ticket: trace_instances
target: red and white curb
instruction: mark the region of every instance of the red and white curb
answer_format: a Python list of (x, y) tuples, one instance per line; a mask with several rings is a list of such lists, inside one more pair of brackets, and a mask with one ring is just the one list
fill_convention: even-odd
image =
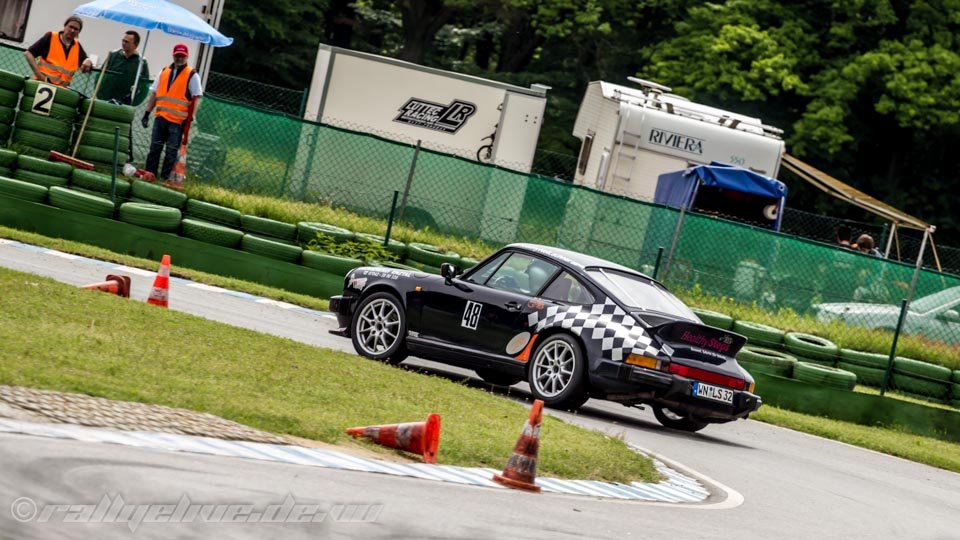
[[(226, 440), (213, 438), (153, 432), (124, 431), (67, 424), (36, 423), (0, 418), (0, 433), (7, 433), (102, 443), (109, 443), (154, 450), (182, 452), (249, 459), (353, 471), (369, 472), (500, 489), (508, 489), (492, 481), (492, 475), (503, 471), (489, 468), (474, 468), (416, 463), (399, 463), (363, 458), (331, 450), (285, 445)], [(568, 480), (540, 477), (535, 480), (544, 492), (612, 499), (667, 503), (701, 503), (711, 495), (698, 480), (685, 475), (666, 465), (658, 459), (654, 459), (655, 467), (667, 479), (658, 483), (634, 483), (628, 484), (587, 480)]]

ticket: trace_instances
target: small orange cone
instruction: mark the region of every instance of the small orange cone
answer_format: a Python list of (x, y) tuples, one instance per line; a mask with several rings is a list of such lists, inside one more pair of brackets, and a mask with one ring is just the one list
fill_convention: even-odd
[(164, 308), (168, 308), (169, 292), (170, 256), (164, 253), (161, 261), (161, 265), (146, 303)]
[(372, 426), (347, 428), (346, 432), (350, 435), (356, 437), (365, 437), (378, 444), (422, 455), (424, 463), (436, 464), (439, 441), (440, 429), (440, 415), (431, 412), (425, 422), (419, 422)]
[(505, 486), (540, 493), (541, 487), (535, 484), (540, 429), (542, 418), (543, 400), (536, 400), (514, 449), (513, 454), (510, 458), (502, 474), (493, 474), (493, 480)]
[(131, 278), (127, 276), (107, 275), (106, 281), (85, 285), (82, 288), (111, 293), (125, 298), (129, 298), (130, 294)]

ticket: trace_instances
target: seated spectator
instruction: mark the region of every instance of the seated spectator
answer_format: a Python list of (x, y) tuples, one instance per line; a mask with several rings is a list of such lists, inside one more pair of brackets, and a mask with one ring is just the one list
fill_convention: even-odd
[(863, 253), (872, 255), (879, 258), (884, 258), (884, 255), (874, 247), (874, 239), (869, 235), (863, 234), (858, 237), (855, 247), (858, 250)]

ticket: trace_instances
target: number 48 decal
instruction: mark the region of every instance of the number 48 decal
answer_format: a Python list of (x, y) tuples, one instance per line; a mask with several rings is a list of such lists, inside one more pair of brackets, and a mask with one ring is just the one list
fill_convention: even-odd
[(472, 330), (476, 330), (482, 308), (482, 304), (472, 301), (468, 301), (463, 315), (461, 325), (464, 327)]
[(49, 116), (57, 91), (57, 86), (42, 83), (38, 85), (31, 110), (33, 113), (45, 116)]

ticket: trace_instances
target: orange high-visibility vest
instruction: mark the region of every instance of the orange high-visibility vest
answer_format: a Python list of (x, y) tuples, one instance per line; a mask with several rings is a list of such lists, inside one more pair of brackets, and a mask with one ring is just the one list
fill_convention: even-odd
[(169, 81), (172, 70), (168, 65), (161, 73), (157, 89), (156, 116), (161, 117), (172, 123), (181, 124), (187, 119), (190, 102), (187, 97), (189, 79), (193, 73), (192, 69), (188, 66), (183, 67), (171, 85)]
[(46, 57), (36, 59), (39, 71), (47, 77), (50, 83), (60, 86), (66, 87), (71, 81), (74, 73), (79, 67), (80, 42), (74, 39), (74, 44), (70, 49), (69, 56), (64, 50), (60, 37), (61, 32), (51, 33), (50, 47)]

